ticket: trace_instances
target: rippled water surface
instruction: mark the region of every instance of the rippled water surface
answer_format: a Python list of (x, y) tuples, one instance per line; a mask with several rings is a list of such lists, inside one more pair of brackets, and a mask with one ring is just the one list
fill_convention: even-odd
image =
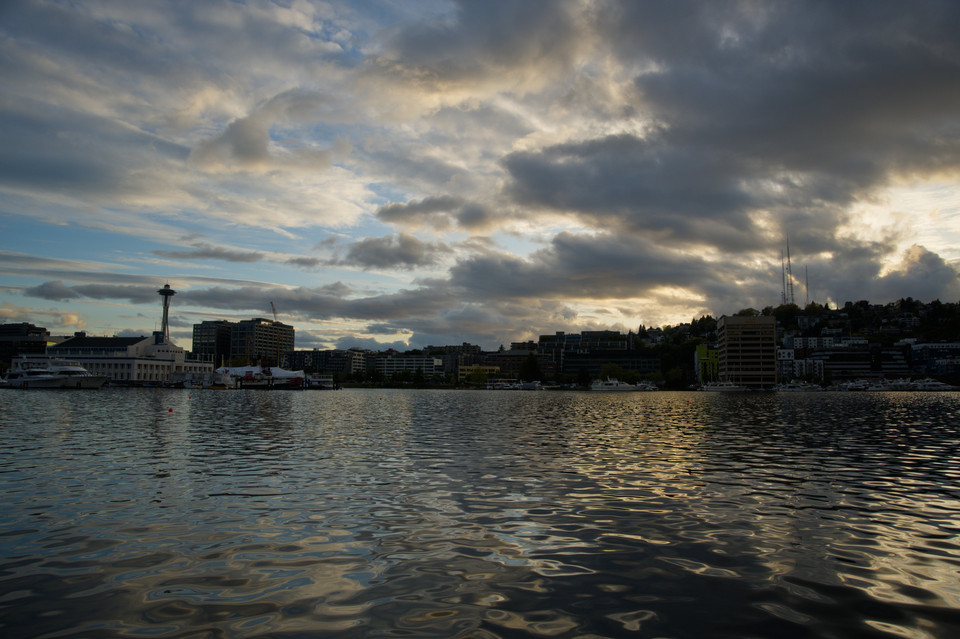
[(106, 389), (93, 392), (0, 392), (0, 637), (211, 637), (960, 637), (960, 393), (721, 395), (701, 393), (603, 393), (361, 390), (289, 392)]

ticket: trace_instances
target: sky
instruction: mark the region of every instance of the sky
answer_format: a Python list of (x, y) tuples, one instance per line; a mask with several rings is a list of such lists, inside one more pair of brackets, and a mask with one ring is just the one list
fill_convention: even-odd
[(960, 5), (955, 1), (739, 1), (537, 0), (185, 1), (3, 0), (0, 17), (0, 323), (31, 322), (56, 334), (145, 335), (160, 328), (159, 288), (168, 283), (177, 291), (170, 310), (172, 340), (189, 350), (193, 323), (273, 316), (296, 327), (296, 348), (412, 348), (468, 342), (490, 349), (558, 331), (637, 330), (781, 304), (784, 294), (784, 254), (789, 249), (795, 303), (960, 299)]

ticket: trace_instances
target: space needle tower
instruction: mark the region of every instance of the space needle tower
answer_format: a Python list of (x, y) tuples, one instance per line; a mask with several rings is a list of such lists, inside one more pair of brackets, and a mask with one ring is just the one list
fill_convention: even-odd
[(161, 328), (161, 332), (163, 336), (164, 342), (169, 342), (169, 328), (168, 317), (170, 301), (171, 297), (176, 294), (176, 291), (171, 288), (169, 284), (165, 284), (164, 287), (158, 290), (158, 294), (162, 296), (163, 300), (163, 311)]

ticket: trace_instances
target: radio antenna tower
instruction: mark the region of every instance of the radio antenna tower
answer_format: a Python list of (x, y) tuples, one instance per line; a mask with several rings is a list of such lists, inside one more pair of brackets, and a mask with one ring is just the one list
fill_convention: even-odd
[(805, 264), (805, 287), (806, 299), (805, 306), (809, 306), (810, 302), (809, 289), (809, 283), (808, 268)]
[(787, 258), (786, 277), (785, 302), (789, 301), (790, 305), (795, 303), (794, 299), (793, 280), (790, 258), (789, 240), (787, 237), (786, 244), (786, 260)]
[(784, 253), (781, 249), (781, 273), (782, 283), (781, 304), (786, 304), (786, 279), (784, 261)]

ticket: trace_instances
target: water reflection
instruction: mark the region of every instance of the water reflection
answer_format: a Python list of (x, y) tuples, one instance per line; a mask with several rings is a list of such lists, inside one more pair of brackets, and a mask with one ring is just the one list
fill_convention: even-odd
[(190, 634), (457, 637), (566, 636), (946, 636), (960, 629), (957, 579), (960, 478), (957, 394), (849, 394), (722, 396), (692, 393), (611, 394), (412, 391), (225, 392), (106, 389), (98, 394), (4, 392), (0, 423), (6, 445), (0, 452), (0, 487), (5, 497), (0, 533), (0, 621), (6, 636), (185, 636)]

